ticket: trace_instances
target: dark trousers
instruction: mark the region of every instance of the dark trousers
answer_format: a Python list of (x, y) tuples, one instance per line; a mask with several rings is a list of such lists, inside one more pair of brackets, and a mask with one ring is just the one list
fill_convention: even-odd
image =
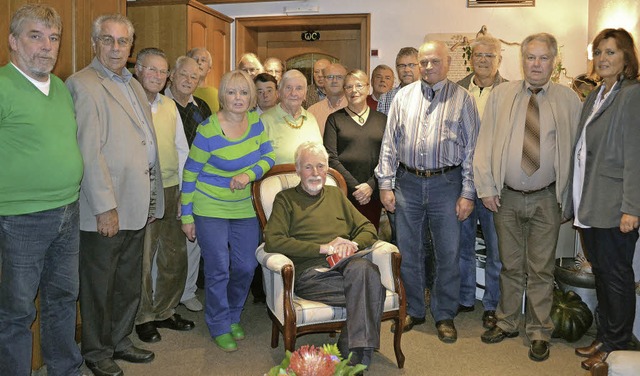
[(636, 242), (639, 236), (638, 229), (628, 233), (623, 233), (617, 228), (590, 228), (582, 229), (583, 238), (587, 257), (591, 263), (595, 279), (598, 307), (597, 312), (599, 325), (597, 329), (597, 339), (603, 342), (602, 351), (627, 350), (632, 337), (636, 303), (634, 273), (632, 265)]
[(132, 331), (140, 297), (143, 244), (145, 228), (138, 230), (121, 230), (113, 238), (105, 237), (95, 232), (80, 231), (80, 304), (83, 323), (82, 334), (82, 354), (87, 361), (93, 362), (112, 357), (114, 351), (122, 351), (134, 345), (128, 337)]
[(338, 307), (346, 307), (347, 313), (346, 326), (348, 334), (348, 349), (368, 347), (373, 348), (379, 348), (381, 320), (384, 307), (385, 289), (381, 282), (379, 270), (377, 266), (367, 259), (362, 257), (353, 257), (336, 265), (333, 269), (326, 271), (318, 271), (314, 268), (310, 268), (304, 271), (296, 278), (295, 293), (302, 298)]

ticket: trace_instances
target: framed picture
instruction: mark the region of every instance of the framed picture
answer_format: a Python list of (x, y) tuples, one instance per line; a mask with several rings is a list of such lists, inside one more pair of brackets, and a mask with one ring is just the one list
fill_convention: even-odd
[(467, 0), (468, 8), (483, 7), (535, 7), (535, 0)]

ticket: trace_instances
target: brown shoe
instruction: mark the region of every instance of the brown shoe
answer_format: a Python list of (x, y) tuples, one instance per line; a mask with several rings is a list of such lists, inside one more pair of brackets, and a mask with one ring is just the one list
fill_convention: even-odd
[(453, 343), (457, 341), (457, 331), (454, 325), (454, 321), (450, 319), (448, 320), (443, 320), (436, 322), (436, 326), (438, 334), (438, 338), (445, 343)]
[(491, 329), (495, 327), (497, 323), (497, 319), (496, 315), (495, 310), (486, 310), (488, 311), (484, 311), (482, 318), (483, 326), (486, 329)]
[(600, 351), (598, 350), (589, 358), (581, 362), (581, 364), (582, 368), (586, 370), (590, 370), (592, 367), (601, 362), (605, 362), (608, 356), (608, 352)]
[(588, 358), (592, 356), (598, 351), (599, 351), (603, 344), (601, 341), (595, 340), (588, 346), (582, 347), (580, 347), (575, 349), (575, 354), (581, 357), (583, 357)]
[(481, 336), (482, 342), (491, 344), (492, 343), (497, 343), (502, 341), (506, 338), (513, 338), (518, 336), (520, 332), (514, 331), (516, 332), (506, 332), (496, 325), (495, 327), (484, 332)]
[[(415, 325), (420, 325), (425, 323), (426, 321), (425, 317), (419, 318), (413, 317), (409, 315), (406, 315), (403, 327), (403, 332), (407, 332), (411, 330)], [(391, 332), (395, 332), (395, 330), (396, 326), (394, 322), (391, 327)]]

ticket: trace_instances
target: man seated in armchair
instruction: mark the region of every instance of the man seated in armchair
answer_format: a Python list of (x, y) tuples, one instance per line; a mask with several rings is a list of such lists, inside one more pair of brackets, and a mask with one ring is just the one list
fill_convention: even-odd
[[(364, 256), (377, 239), (375, 227), (353, 206), (339, 188), (325, 185), (328, 168), (328, 153), (320, 143), (306, 142), (298, 147), (295, 153), (296, 171), (301, 180), (300, 185), (278, 193), (273, 204), (272, 213), (265, 228), (266, 251), (281, 253), (292, 259), (295, 271), (295, 294), (302, 298), (319, 302), (333, 306), (346, 307), (348, 314), (338, 342), (338, 347), (344, 356), (352, 353), (351, 364), (361, 363), (369, 367), (374, 349), (379, 347), (380, 331), (385, 295), (378, 267)], [(342, 260), (329, 269), (326, 257), (334, 255)]]

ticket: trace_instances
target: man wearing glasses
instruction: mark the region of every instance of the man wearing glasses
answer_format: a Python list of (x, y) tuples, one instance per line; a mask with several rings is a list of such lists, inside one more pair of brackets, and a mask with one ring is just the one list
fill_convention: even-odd
[(344, 91), (344, 79), (347, 73), (346, 67), (338, 63), (334, 63), (324, 68), (323, 73), (325, 82), (324, 87), (326, 95), (324, 99), (309, 107), (308, 111), (314, 115), (320, 129), (320, 134), (323, 135), (326, 121), (329, 115), (347, 106), (347, 102)]
[(402, 254), (401, 274), (404, 281), (407, 299), (407, 318), (402, 329), (406, 331), (425, 322), (425, 238), (430, 232), (435, 256), (435, 273), (430, 306), (440, 340), (450, 344), (457, 340), (457, 333), (453, 320), (457, 312), (460, 283), (459, 256), (460, 223), (473, 211), (475, 194), (472, 164), (479, 122), (478, 114), (473, 97), (464, 89), (447, 78), (451, 59), (446, 45), (438, 40), (422, 44), (419, 53), (421, 80), (407, 86), (398, 92), (391, 106), (381, 148), (379, 163), (375, 171), (379, 184), (381, 201), (387, 211), (395, 213), (398, 248)]
[[(475, 248), (477, 223), (479, 219), (482, 230), (486, 252), (485, 275), (485, 288), (482, 300), (484, 308), (482, 319), (484, 329), (492, 329), (497, 321), (495, 313), (500, 296), (499, 277), (501, 266), (498, 250), (498, 242), (493, 219), (493, 213), (484, 206), (481, 200), (476, 197), (474, 209), (470, 216), (462, 224), (460, 244), (460, 269), (461, 279), (459, 305), (458, 312), (469, 312), (474, 310), (476, 286), (476, 255)], [(487, 99), (493, 88), (506, 80), (501, 77), (498, 71), (502, 58), (501, 53), (501, 42), (492, 36), (484, 35), (474, 40), (470, 46), (472, 50), (471, 61), (473, 72), (458, 82), (474, 96), (480, 118), (482, 117)]]
[[(154, 128), (157, 136), (164, 195), (165, 216), (148, 224), (146, 228), (142, 265), (142, 285), (140, 303), (135, 322), (135, 328), (139, 338), (145, 342), (156, 342), (162, 340), (157, 327), (185, 331), (193, 329), (195, 323), (181, 318), (175, 311), (182, 295), (187, 275), (187, 256), (186, 239), (182, 231), (178, 207), (182, 177), (182, 171), (188, 155), (189, 149), (181, 120), (175, 102), (160, 93), (166, 82), (168, 75), (168, 65), (164, 51), (154, 48), (144, 48), (137, 54), (135, 71), (136, 77), (141, 83), (151, 107)], [(157, 272), (156, 284), (152, 284), (152, 265), (154, 258)]]
[(83, 321), (82, 340), (82, 355), (94, 375), (123, 375), (114, 358), (137, 363), (151, 362), (154, 358), (153, 352), (137, 348), (128, 337), (132, 331), (140, 297), (142, 251), (146, 224), (164, 216), (163, 185), (159, 167), (155, 133), (149, 103), (142, 87), (125, 67), (133, 41), (134, 29), (130, 21), (121, 14), (110, 14), (97, 17), (92, 26), (92, 46), (96, 56), (90, 65), (70, 77), (66, 83), (73, 97), (78, 127), (78, 141), (84, 161), (84, 174), (80, 194), (80, 304)]
[(420, 73), (418, 61), (418, 51), (413, 47), (403, 47), (398, 53), (396, 59), (396, 69), (398, 76), (400, 82), (398, 86), (381, 95), (378, 99), (377, 111), (381, 112), (388, 115), (391, 104), (398, 91), (405, 86), (417, 81), (420, 77)]

